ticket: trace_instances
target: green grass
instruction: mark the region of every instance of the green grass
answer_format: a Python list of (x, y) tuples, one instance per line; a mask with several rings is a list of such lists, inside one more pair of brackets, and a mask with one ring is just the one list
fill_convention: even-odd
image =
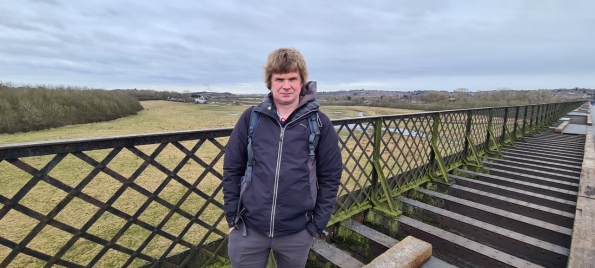
[[(0, 144), (5, 144), (79, 138), (123, 135), (213, 128), (232, 127), (242, 112), (250, 106), (206, 105), (161, 101), (143, 101), (144, 109), (136, 115), (105, 122), (77, 125), (24, 133), (0, 135)], [(41, 180), (19, 203), (42, 214), (48, 214), (68, 194)], [(73, 155), (68, 155), (50, 172), (50, 176), (71, 187), (75, 187), (92, 172), (93, 167)], [(37, 225), (38, 221), (12, 209), (0, 221), (0, 236), (18, 243)], [(5, 161), (0, 161), (0, 195), (11, 198), (31, 179), (31, 175)], [(47, 225), (27, 246), (53, 256), (73, 236), (68, 233)], [(54, 219), (79, 229), (94, 215), (98, 208), (75, 197)], [(121, 187), (122, 183), (101, 171), (81, 192), (105, 203)], [(382, 108), (333, 106), (321, 108), (332, 118), (357, 117), (363, 110), (365, 115), (373, 115), (403, 113), (407, 111)], [(107, 166), (128, 179), (145, 161), (124, 148)], [(126, 222), (106, 211), (88, 232), (109, 241)], [(80, 238), (62, 259), (87, 264), (103, 247)], [(148, 198), (129, 188), (112, 206), (130, 215), (134, 214)], [(167, 175), (150, 164), (134, 182), (152, 192), (167, 179)], [(135, 250), (143, 243), (151, 232), (134, 224), (116, 243)], [(169, 143), (155, 160), (172, 171), (186, 155)], [(154, 226), (158, 225), (170, 209), (154, 202), (138, 218)], [(188, 189), (172, 179), (158, 196), (175, 205)], [(176, 174), (191, 185), (206, 170), (192, 159)], [(158, 258), (172, 242), (157, 235), (142, 252)], [(101, 267), (121, 266), (128, 256), (111, 249), (96, 266)], [(188, 219), (175, 214), (162, 228), (176, 237), (188, 223)], [(210, 172), (196, 188), (210, 196), (220, 184), (220, 180)], [(183, 210), (193, 215), (206, 201), (194, 193), (180, 205)], [(195, 155), (209, 164), (220, 149), (207, 141)], [(190, 230), (183, 238), (197, 245), (208, 231), (203, 227), (194, 223)], [(15, 267), (41, 267), (45, 263), (20, 253), (11, 265)], [(213, 226), (222, 211), (211, 204), (198, 218)], [(41, 169), (54, 156), (43, 156), (19, 159), (36, 169)], [(111, 150), (84, 151), (84, 154), (100, 162)], [(150, 155), (158, 145), (145, 145), (136, 147), (145, 154)], [(4, 259), (11, 250), (0, 245), (0, 259)], [(186, 148), (191, 149), (197, 141), (180, 142)], [(213, 168), (221, 173), (223, 161), (219, 160)], [(170, 254), (180, 252), (188, 248), (178, 245)], [(227, 227), (224, 221), (216, 226), (225, 233)], [(220, 190), (214, 199), (222, 203), (223, 195)], [(351, 182), (347, 182), (345, 173), (343, 181), (351, 189), (356, 186)], [(224, 146), (228, 141), (225, 137), (216, 140)], [(220, 235), (211, 235), (207, 241), (218, 239)], [(144, 262), (138, 259), (133, 262), (134, 267)], [(355, 140), (349, 140), (347, 145), (355, 147)], [(361, 172), (369, 172), (369, 165), (365, 171), (353, 172), (356, 176)], [(355, 163), (351, 160), (347, 166), (352, 168)], [(361, 149), (355, 149), (354, 153), (361, 153)]]
[[(250, 106), (216, 105), (212, 104), (204, 105), (163, 101), (144, 101), (140, 103), (145, 108), (136, 115), (125, 117), (110, 121), (67, 126), (58, 128), (14, 134), (0, 134), (0, 144), (6, 144), (54, 140), (125, 135), (163, 132), (231, 127), (236, 123), (240, 114)], [(328, 106), (320, 108), (332, 119), (338, 119), (348, 117), (359, 117), (358, 112), (365, 111), (364, 116), (384, 115), (415, 112), (408, 110), (374, 107), (348, 106)]]

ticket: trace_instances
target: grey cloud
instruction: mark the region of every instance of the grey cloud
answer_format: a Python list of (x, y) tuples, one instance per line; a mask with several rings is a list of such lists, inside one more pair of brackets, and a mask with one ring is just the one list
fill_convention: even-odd
[(538, 76), (574, 74), (587, 76), (595, 74), (595, 50), (592, 45), (595, 40), (588, 27), (595, 24), (595, 19), (590, 13), (595, 4), (587, 0), (564, 3), (557, 1), (500, 1), (496, 2), (455, 0), (449, 1), (301, 1), (285, 5), (273, 0), (249, 1), (176, 1), (169, 3), (158, 1), (104, 1), (92, 3), (85, 1), (41, 1), (0, 3), (0, 13), (12, 15), (0, 17), (0, 27), (6, 29), (0, 37), (0, 57), (11, 63), (11, 67), (0, 66), (2, 80), (45, 83), (44, 74), (60, 75), (66, 80), (113, 86), (135, 84), (160, 87), (192, 86), (201, 87), (205, 84), (232, 88), (233, 84), (262, 83), (262, 66), (269, 52), (281, 46), (296, 47), (306, 56), (312, 77), (327, 85), (371, 83), (398, 84), (406, 80), (424, 79), (423, 87), (428, 87), (426, 81), (439, 80), (443, 77), (462, 77), (460, 84), (436, 82), (436, 88), (449, 89), (464, 86), (466, 78), (478, 85), (480, 76), (486, 87), (500, 88), (502, 82), (489, 77), (521, 76), (519, 86), (539, 85)]
[(8, 20), (5, 18), (1, 18), (0, 16), (0, 25), (9, 28), (26, 31), (41, 31), (41, 28), (38, 27), (27, 23), (17, 22), (12, 20)]
[(38, 3), (47, 4), (55, 6), (60, 6), (60, 4), (58, 0), (27, 0), (34, 3)]

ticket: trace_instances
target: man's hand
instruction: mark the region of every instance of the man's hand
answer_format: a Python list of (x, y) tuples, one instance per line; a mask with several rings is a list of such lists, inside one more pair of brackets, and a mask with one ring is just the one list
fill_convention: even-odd
[(231, 227), (229, 230), (228, 234), (229, 234), (237, 227), (233, 226), (235, 227)]

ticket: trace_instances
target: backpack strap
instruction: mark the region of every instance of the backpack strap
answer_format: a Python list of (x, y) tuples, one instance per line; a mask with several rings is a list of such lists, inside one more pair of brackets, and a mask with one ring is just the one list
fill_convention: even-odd
[(309, 137), (309, 149), (310, 153), (308, 154), (311, 156), (315, 156), (315, 152), (318, 147), (318, 145), (320, 137), (320, 120), (318, 114), (318, 112), (313, 112), (310, 116), (308, 120), (310, 128), (311, 133)]
[(248, 139), (247, 152), (248, 156), (246, 174), (246, 180), (250, 183), (252, 179), (253, 157), (252, 142), (253, 134), (255, 129), (258, 124), (260, 116), (260, 113), (256, 113), (253, 108), (250, 116), (250, 120), (248, 132)]
[(234, 222), (236, 225), (241, 224), (243, 225), (242, 235), (245, 236), (247, 235), (246, 227), (242, 218), (242, 216), (245, 212), (245, 208), (241, 208), (243, 197), (248, 187), (251, 183), (252, 179), (253, 159), (252, 141), (254, 130), (259, 122), (260, 114), (255, 112), (253, 107), (251, 112), (249, 125), (248, 132), (248, 138), (247, 153), (248, 157), (245, 175), (240, 179), (240, 194), (238, 202), (236, 211), (237, 211), (236, 217)]

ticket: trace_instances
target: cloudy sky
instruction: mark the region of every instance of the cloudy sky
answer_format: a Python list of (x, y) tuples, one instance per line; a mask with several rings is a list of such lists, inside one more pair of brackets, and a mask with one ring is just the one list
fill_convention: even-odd
[(464, 0), (301, 1), (248, 0), (244, 1), (204, 0), (197, 1), (67, 0), (1, 0), (0, 8), (0, 81), (16, 83), (87, 86), (105, 88), (149, 88), (161, 90), (192, 91), (212, 90), (239, 93), (263, 93), (267, 91), (262, 80), (262, 67), (269, 52), (279, 47), (294, 47), (301, 51), (307, 60), (311, 79), (319, 82), (319, 91), (359, 89), (406, 90), (451, 90), (462, 87), (477, 91), (505, 87), (516, 89), (595, 87), (595, 1), (587, 0), (562, 1), (554, 0)]

